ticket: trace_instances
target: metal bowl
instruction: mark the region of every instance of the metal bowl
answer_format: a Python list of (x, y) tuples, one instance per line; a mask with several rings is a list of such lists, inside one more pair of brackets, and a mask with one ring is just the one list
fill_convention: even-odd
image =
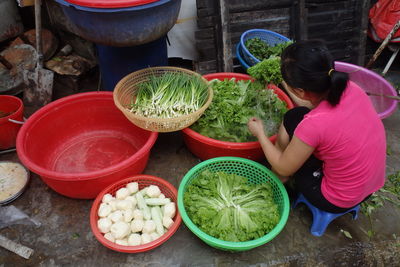
[(4, 199), (1, 199), (0, 200), (0, 205), (4, 205), (8, 204), (18, 198), (25, 190), (29, 182), (30, 178), (30, 173), (28, 169), (26, 167), (19, 163), (10, 161), (0, 161), (0, 198), (1, 198), (1, 193), (7, 189), (3, 187), (5, 184), (5, 179), (9, 178), (11, 177), (7, 177), (11, 171), (15, 170), (15, 168), (9, 169), (11, 170), (6, 170), (4, 167), (5, 164), (14, 164), (19, 167), (20, 167), (25, 171), (24, 175), (26, 176), (26, 180), (22, 182), (20, 186), (8, 197)]

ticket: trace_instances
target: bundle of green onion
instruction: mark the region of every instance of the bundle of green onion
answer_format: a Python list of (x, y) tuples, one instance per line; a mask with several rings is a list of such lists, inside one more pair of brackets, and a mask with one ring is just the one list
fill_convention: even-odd
[(139, 84), (136, 96), (132, 98), (132, 102), (129, 107), (130, 112), (132, 112), (138, 115), (150, 118), (172, 118), (193, 113), (202, 107), (207, 100), (208, 94), (208, 84), (199, 77), (176, 72), (167, 72), (161, 75), (152, 74), (147, 81)]

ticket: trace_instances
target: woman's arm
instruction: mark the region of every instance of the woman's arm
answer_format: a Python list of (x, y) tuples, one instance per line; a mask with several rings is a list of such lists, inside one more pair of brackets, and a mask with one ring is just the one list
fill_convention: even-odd
[(272, 168), (280, 175), (285, 176), (289, 176), (295, 173), (313, 153), (314, 148), (308, 145), (299, 139), (295, 136), (293, 136), (292, 140), (288, 143), (287, 147), (282, 150), (274, 145), (264, 133), (264, 127), (262, 121), (256, 118), (251, 118), (248, 124), (249, 130), (256, 136), (259, 141), (265, 155)]

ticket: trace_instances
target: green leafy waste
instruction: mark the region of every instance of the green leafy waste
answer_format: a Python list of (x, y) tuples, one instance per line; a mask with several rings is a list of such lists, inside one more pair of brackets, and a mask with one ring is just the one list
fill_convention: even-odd
[(264, 121), (265, 131), (268, 136), (276, 134), (281, 123), (283, 116), (287, 110), (286, 103), (279, 99), (275, 93), (271, 90), (266, 89), (264, 84), (256, 81), (254, 82), (241, 80), (237, 81), (234, 79), (226, 79), (222, 81), (212, 79), (211, 83), (214, 93), (214, 97), (212, 103), (200, 118), (189, 128), (205, 136), (218, 140), (232, 142), (243, 142), (256, 141), (256, 139), (249, 131), (247, 125), (248, 120), (252, 117), (257, 117)]
[(248, 182), (247, 178), (234, 174), (230, 174), (223, 172), (212, 172), (209, 170), (205, 170), (192, 180), (190, 185), (187, 188), (183, 199), (185, 208), (191, 221), (204, 232), (218, 239), (227, 241), (242, 242), (257, 239), (269, 233), (278, 223), (280, 219), (279, 209), (273, 199), (273, 190), (269, 183), (252, 184)]
[(369, 199), (361, 203), (361, 210), (369, 219), (370, 224), (370, 228), (367, 233), (370, 239), (373, 237), (375, 233), (373, 229), (373, 225), (372, 214), (374, 212), (378, 209), (384, 206), (385, 202), (390, 202), (398, 208), (400, 208), (400, 171), (390, 174), (387, 178), (384, 186), (379, 190), (371, 195)]
[(385, 184), (381, 189), (374, 193), (372, 195), (367, 201), (361, 203), (362, 212), (367, 215), (371, 215), (373, 211), (383, 206), (385, 201), (387, 201), (393, 204), (398, 207), (400, 207), (400, 171), (390, 174), (387, 178)]

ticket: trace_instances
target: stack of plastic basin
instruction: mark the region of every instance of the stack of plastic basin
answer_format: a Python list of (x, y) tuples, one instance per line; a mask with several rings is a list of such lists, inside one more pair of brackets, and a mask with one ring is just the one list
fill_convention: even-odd
[(174, 25), (176, 21), (180, 10), (181, 0), (55, 0), (61, 7), (65, 15), (74, 27), (74, 33), (83, 38), (96, 44), (103, 87), (104, 90), (112, 91), (116, 83), (124, 76), (134, 71), (147, 67), (160, 66), (167, 65), (168, 61), (166, 41), (166, 34)]
[(288, 38), (275, 32), (269, 30), (259, 29), (251, 29), (242, 33), (240, 41), (237, 45), (236, 50), (236, 55), (240, 63), (244, 69), (246, 69), (260, 62), (260, 60), (250, 53), (245, 44), (247, 40), (254, 38), (259, 38), (269, 46), (274, 46), (278, 44), (290, 41)]

